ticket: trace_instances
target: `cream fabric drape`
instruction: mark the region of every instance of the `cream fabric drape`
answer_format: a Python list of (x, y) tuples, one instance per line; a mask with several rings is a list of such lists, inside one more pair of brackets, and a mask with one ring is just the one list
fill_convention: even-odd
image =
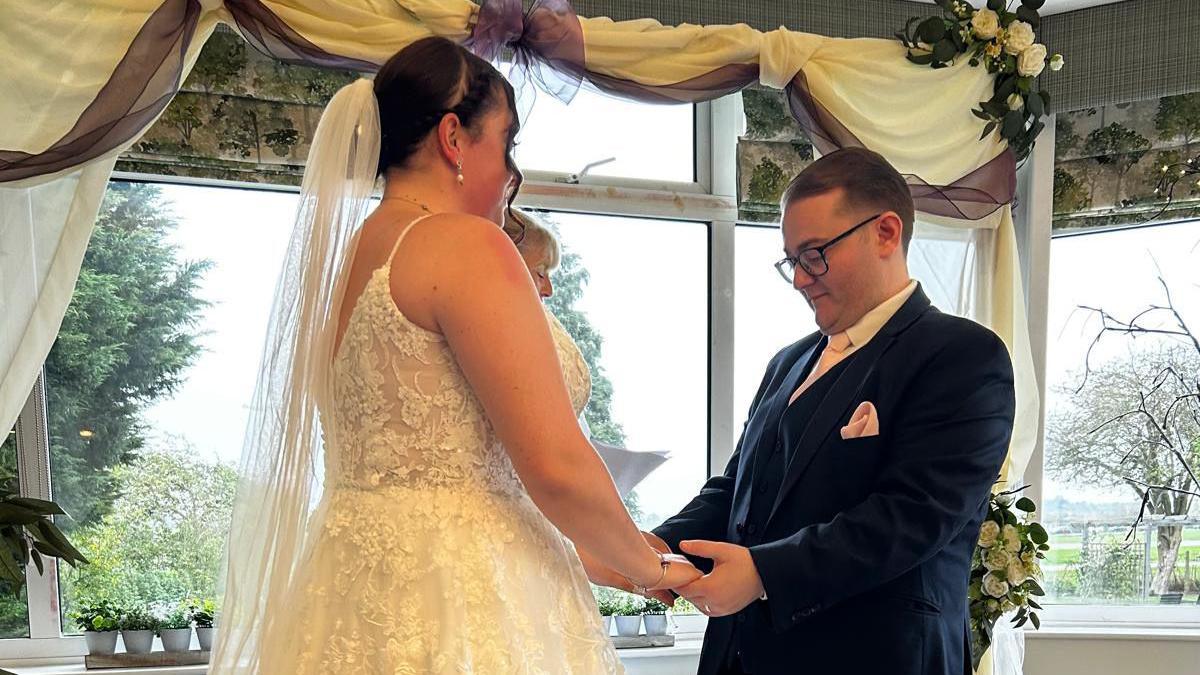
[[(0, 377), (0, 427), (8, 429), (14, 424), (52, 346), (72, 296), (86, 247), (116, 157), (128, 144), (82, 166), (0, 185)], [(158, 0), (137, 0), (121, 3), (89, 2), (50, 11), (39, 0), (9, 0), (0, 7), (0, 62), (6, 65), (0, 76), (0, 118), (11, 122), (0, 126), (0, 148), (39, 153), (67, 133), (106, 81), (147, 18), (158, 6)], [(205, 40), (221, 18), (221, 9), (203, 15), (185, 59), (185, 73), (191, 68)]]
[[(942, 70), (915, 67), (904, 59), (904, 48), (893, 40), (829, 38), (781, 29), (764, 33), (746, 26), (665, 26), (651, 19), (615, 22), (605, 18), (580, 17), (589, 71), (651, 85), (668, 84), (700, 76), (731, 64), (758, 64), (762, 84), (782, 88), (802, 69), (813, 97), (868, 147), (885, 155), (902, 171), (936, 184), (952, 183), (999, 154), (1005, 147), (995, 136), (979, 141), (980, 123), (968, 110), (990, 93), (991, 76), (964, 63)], [(0, 126), (0, 148), (39, 152), (67, 133), (104, 84), (142, 25), (163, 0), (77, 0), (49, 8), (40, 0), (7, 0), (0, 9), (0, 62), (7, 64), (0, 82), (7, 94), (0, 98), (0, 119), (21, 121)], [(414, 39), (435, 34), (461, 41), (469, 35), (479, 7), (468, 0), (264, 0), (263, 5), (299, 34), (332, 54), (379, 63)], [(1018, 375), (1019, 405), (1017, 431), (1006, 472), (1016, 475), (1025, 467), (1036, 432), (1037, 391), (1034, 382), (1010, 208), (1004, 207), (982, 222), (939, 220), (940, 225), (977, 231), (990, 244), (979, 268), (980, 319), (997, 331), (1011, 348)], [(55, 183), (39, 194), (47, 201), (72, 200), (73, 208), (56, 207), (64, 218), (38, 218), (35, 227), (44, 252), (47, 241), (63, 249), (63, 258), (45, 252), (34, 264), (33, 277), (44, 281), (42, 287), (71, 287), (77, 272), (53, 266), (51, 261), (76, 260), (90, 230), (79, 224), (93, 218), (104, 180), (97, 180), (124, 146), (94, 161), (85, 174), (77, 166), (58, 175), (30, 179), (0, 194), (4, 246), (20, 246), (16, 216), (27, 187)], [(38, 366), (13, 359), (43, 359), (66, 302), (48, 296), (23, 316), (51, 317), (36, 328), (8, 320), (0, 350), (0, 425), (10, 425), (17, 409), (10, 399), (29, 387)], [(233, 23), (230, 12), (217, 0), (201, 0), (201, 15), (186, 57), (185, 74), (217, 22)], [(15, 296), (16, 288), (4, 287), (4, 298)]]

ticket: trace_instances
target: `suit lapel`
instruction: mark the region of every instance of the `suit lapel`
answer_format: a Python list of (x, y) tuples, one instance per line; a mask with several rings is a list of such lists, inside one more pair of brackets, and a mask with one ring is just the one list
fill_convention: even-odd
[(932, 306), (919, 285), (912, 295), (867, 345), (853, 354), (809, 420), (798, 422), (806, 425), (792, 453), (768, 521), (773, 517), (791, 488), (798, 482), (825, 441), (857, 402), (858, 393), (881, 357), (894, 342), (898, 336)]

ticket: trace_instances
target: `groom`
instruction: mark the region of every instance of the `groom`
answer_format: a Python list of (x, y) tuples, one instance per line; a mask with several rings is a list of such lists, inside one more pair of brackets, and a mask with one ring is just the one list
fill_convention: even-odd
[(1013, 373), (1007, 349), (995, 334), (973, 322), (939, 312), (908, 273), (905, 255), (912, 235), (914, 208), (905, 180), (880, 155), (860, 148), (847, 148), (822, 157), (797, 176), (784, 193), (782, 231), (786, 257), (776, 267), (812, 307), (820, 331), (780, 351), (769, 363), (741, 438), (724, 474), (713, 478), (681, 512), (645, 536), (657, 547), (686, 553), (709, 574), (677, 591), (710, 616), (700, 661), (699, 674), (928, 675), (969, 673), (967, 591), (970, 562), (990, 487), (996, 481), (1011, 435), (1014, 411)]

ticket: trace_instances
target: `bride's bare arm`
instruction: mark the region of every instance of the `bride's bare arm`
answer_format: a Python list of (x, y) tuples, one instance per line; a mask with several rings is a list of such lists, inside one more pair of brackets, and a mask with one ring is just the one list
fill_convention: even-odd
[[(433, 217), (418, 233), (422, 265), (428, 272), (428, 308), (487, 414), (535, 504), (568, 537), (593, 554), (603, 564), (642, 585), (654, 585), (661, 575), (659, 558), (630, 519), (603, 462), (582, 433), (570, 401), (551, 333), (532, 281), (516, 249), (502, 231), (487, 221), (458, 214)], [(668, 576), (659, 586), (676, 586), (699, 573), (683, 562), (671, 565)]]

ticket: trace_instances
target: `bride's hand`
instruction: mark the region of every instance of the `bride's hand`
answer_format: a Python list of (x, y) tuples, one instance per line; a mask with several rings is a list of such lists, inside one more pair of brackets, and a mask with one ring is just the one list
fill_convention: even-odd
[(662, 580), (655, 586), (650, 588), (651, 591), (663, 591), (682, 587), (691, 583), (703, 575), (686, 557), (675, 554), (666, 554), (663, 558), (670, 563)]

